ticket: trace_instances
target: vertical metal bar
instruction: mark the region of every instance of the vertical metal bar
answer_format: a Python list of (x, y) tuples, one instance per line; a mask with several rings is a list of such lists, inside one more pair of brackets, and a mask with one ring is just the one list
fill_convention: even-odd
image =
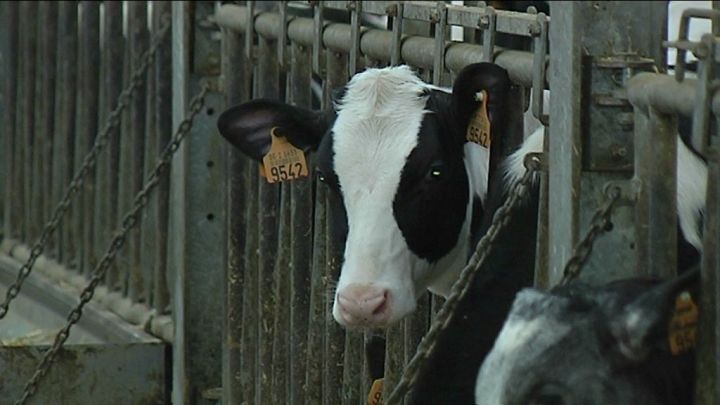
[(546, 70), (547, 45), (548, 33), (548, 22), (545, 13), (541, 13), (536, 16), (538, 31), (534, 34), (533, 45), (533, 80), (532, 87), (533, 93), (532, 108), (533, 116), (543, 123), (548, 124), (547, 117), (544, 113), (544, 94)]
[(351, 43), (349, 55), (349, 67), (348, 72), (349, 76), (353, 76), (357, 72), (359, 59), (361, 58), (360, 43), (361, 25), (360, 18), (362, 10), (362, 2), (358, 1), (349, 1), (347, 6), (351, 13)]
[(168, 267), (175, 268), (173, 311), (175, 327), (173, 350), (173, 404), (212, 404), (207, 393), (221, 384), (221, 354), (224, 299), (217, 296), (224, 288), (225, 213), (225, 179), (223, 170), (208, 170), (206, 162), (211, 161), (219, 167), (225, 167), (225, 141), (217, 134), (216, 113), (222, 105), (222, 95), (216, 90), (220, 66), (220, 44), (213, 24), (208, 20), (214, 11), (215, 4), (211, 2), (183, 3), (172, 3), (173, 41), (172, 55), (173, 67), (173, 127), (177, 128), (186, 113), (189, 99), (200, 90), (202, 80), (207, 80), (211, 90), (207, 93), (203, 111), (195, 117), (191, 130), (174, 157), (171, 172), (171, 192)]
[[(131, 136), (130, 111), (129, 107), (123, 111), (120, 128), (120, 142), (118, 196), (118, 213), (127, 212), (130, 207), (132, 196), (131, 186), (133, 181), (132, 174), (134, 168), (132, 164), (132, 152), (133, 148)], [(132, 241), (132, 237), (126, 245), (118, 254), (115, 261), (115, 266), (111, 266), (108, 270), (105, 282), (108, 287), (113, 293), (125, 296), (127, 293), (128, 271), (130, 267), (130, 253)], [(131, 64), (130, 57), (131, 37), (129, 29), (126, 29), (127, 45), (124, 50), (123, 67), (123, 88), (129, 85)], [(127, 8), (125, 20), (130, 18)]]
[(31, 208), (32, 160), (33, 128), (31, 123), (34, 110), (35, 82), (36, 30), (35, 21), (38, 7), (36, 2), (20, 3), (20, 52), (22, 53), (19, 71), (21, 75), (19, 84), (18, 107), (18, 132), (19, 136), (17, 145), (19, 166), (19, 178), (16, 184), (20, 185), (21, 196), (18, 206), (22, 213), (20, 229), (20, 240), (30, 240), (33, 236), (29, 230), (32, 212)]
[[(75, 68), (77, 59), (78, 47), (78, 39), (77, 35), (78, 21), (77, 2), (71, 1), (64, 1), (59, 4), (57, 43), (58, 54), (63, 56), (57, 59), (57, 74), (55, 98), (55, 112), (52, 169), (52, 187), (51, 198), (53, 202), (58, 202), (62, 198), (62, 194), (72, 178), (72, 172), (74, 157), (75, 122), (76, 108), (75, 100), (76, 96), (77, 72)], [(70, 210), (64, 218), (57, 236), (60, 246), (58, 260), (65, 263), (75, 242), (70, 239), (69, 226), (72, 222)]]
[(278, 59), (279, 67), (282, 72), (287, 70), (286, 62), (287, 44), (288, 39), (287, 36), (287, 26), (288, 22), (287, 7), (287, 1), (283, 0), (278, 3), (278, 8), (280, 19), (281, 24), (279, 28), (278, 43), (277, 52), (278, 50)]
[(550, 109), (550, 131), (554, 136), (549, 137), (549, 169), (553, 174), (549, 179), (549, 206), (554, 208), (548, 213), (548, 236), (550, 248), (550, 284), (555, 285), (562, 276), (562, 270), (571, 253), (577, 239), (578, 227), (578, 196), (580, 189), (580, 181), (581, 91), (581, 41), (577, 3), (568, 3), (550, 10), (554, 22), (550, 26), (550, 39), (555, 59), (565, 61), (561, 64), (554, 64), (550, 66), (552, 78), (552, 90), (554, 99), (564, 101), (560, 103), (552, 103)]
[(323, 35), (324, 27), (323, 0), (319, 0), (313, 3), (314, 6), (313, 11), (314, 12), (313, 17), (314, 26), (313, 31), (312, 66), (313, 72), (319, 75), (323, 75), (325, 65), (322, 61), (322, 53), (324, 53)]
[[(415, 353), (418, 345), (428, 329), (430, 321), (430, 309), (431, 293), (424, 293), (418, 301), (416, 309), (409, 318), (404, 321), (405, 325), (404, 347), (403, 366), (408, 363)], [(384, 390), (386, 398), (391, 391)]]
[(720, 399), (720, 374), (718, 358), (720, 354), (720, 308), (717, 301), (720, 294), (720, 228), (720, 159), (717, 149), (713, 149), (707, 156), (708, 170), (708, 184), (703, 234), (703, 254), (702, 258), (700, 290), (701, 296), (699, 304), (700, 309), (697, 343), (696, 364), (695, 405), (706, 405), (717, 404)]
[(2, 43), (2, 69), (0, 76), (5, 79), (0, 80), (0, 87), (3, 91), (0, 108), (4, 112), (2, 125), (3, 131), (2, 145), (3, 151), (0, 157), (4, 163), (4, 180), (3, 188), (0, 192), (2, 195), (3, 231), (5, 237), (17, 237), (16, 216), (19, 212), (15, 200), (21, 185), (16, 183), (17, 157), (14, 153), (19, 136), (16, 130), (18, 90), (18, 65), (19, 61), (18, 44), (18, 2), (6, 2), (0, 5), (2, 12), (2, 26), (0, 32)]
[[(534, 286), (538, 288), (548, 289), (552, 287), (550, 283), (549, 260), (549, 253), (550, 247), (548, 238), (549, 188), (548, 189), (549, 174), (546, 170), (540, 173), (540, 184), (538, 208), (538, 215), (537, 232), (535, 269)], [(548, 129), (546, 125), (543, 130), (544, 134), (543, 151), (545, 157), (549, 156)]]
[[(157, 208), (158, 196), (154, 192), (149, 198), (148, 204), (142, 217), (142, 221), (139, 227), (140, 235), (140, 248), (138, 253), (140, 278), (142, 285), (139, 301), (151, 303), (152, 298), (154, 279), (155, 253), (158, 247), (157, 232)], [(142, 174), (142, 178), (145, 179), (154, 166), (159, 152), (165, 145), (159, 145), (156, 136), (155, 130), (157, 114), (155, 110), (154, 96), (155, 92), (155, 77), (152, 69), (147, 73), (145, 115), (145, 126), (142, 136), (144, 143)]]
[[(125, 165), (125, 175), (129, 178), (125, 196), (127, 200), (122, 202), (118, 213), (121, 217), (131, 205), (135, 195), (142, 187), (143, 179), (143, 167), (146, 136), (145, 138), (147, 103), (147, 81), (134, 92), (129, 108), (129, 132), (123, 138), (129, 145), (123, 147), (123, 151), (129, 151), (129, 155), (124, 161)], [(140, 63), (140, 57), (148, 46), (147, 9), (147, 2), (128, 2), (128, 9), (127, 26), (129, 43), (130, 72), (134, 71)], [(128, 280), (127, 293), (132, 301), (137, 301), (145, 295), (141, 258), (142, 248), (140, 236), (140, 229), (137, 227), (130, 231), (127, 248), (128, 260), (126, 269)]]
[(666, 278), (674, 275), (677, 262), (677, 199), (667, 197), (676, 195), (677, 167), (676, 163), (677, 149), (677, 122), (675, 117), (662, 114), (651, 108), (647, 112), (637, 108), (635, 112), (635, 175), (640, 185), (637, 189), (637, 200), (635, 205), (636, 231), (637, 270), (639, 274)]
[(404, 6), (402, 2), (397, 2), (388, 13), (389, 17), (393, 18), (392, 39), (391, 48), (392, 46), (391, 59), (391, 65), (394, 66), (399, 64), (401, 60), (401, 54), (403, 22), (403, 12)]
[[(310, 305), (310, 289), (313, 213), (313, 179), (293, 181), (291, 185), (292, 238), (291, 263), (290, 267), (292, 281), (291, 294), (290, 353), (291, 368), (290, 375), (290, 399), (289, 403), (298, 404), (306, 403), (304, 385), (308, 338), (308, 320)], [(312, 77), (312, 51), (304, 46), (293, 43), (291, 49), (293, 59), (290, 69), (289, 101), (295, 105), (305, 108), (310, 108), (312, 103), (311, 81)]]
[[(260, 216), (259, 245), (258, 314), (260, 323), (259, 327), (258, 374), (258, 403), (270, 403), (272, 396), (272, 380), (268, 370), (272, 365), (272, 354), (273, 338), (275, 331), (272, 322), (274, 312), (277, 304), (273, 293), (275, 256), (278, 246), (278, 219), (279, 187), (261, 180), (259, 189), (260, 195), (258, 216)], [(259, 36), (258, 41), (258, 49), (257, 80), (259, 97), (277, 99), (279, 95), (278, 71), (276, 45), (275, 41)]]
[(249, 166), (246, 180), (248, 200), (246, 209), (247, 235), (244, 257), (242, 320), (241, 375), (241, 389), (243, 400), (249, 403), (256, 403), (257, 393), (257, 379), (259, 336), (259, 322), (258, 299), (259, 292), (257, 288), (259, 278), (258, 265), (259, 224), (260, 220), (258, 213), (259, 205), (259, 188), (260, 182), (265, 180), (260, 178), (258, 165), (253, 162)]
[(291, 199), (289, 183), (281, 183), (280, 188), (281, 193), (279, 210), (276, 258), (275, 266), (272, 272), (275, 278), (273, 291), (275, 302), (275, 313), (273, 318), (274, 326), (274, 334), (272, 338), (272, 361), (270, 369), (272, 378), (272, 398), (271, 403), (275, 404), (282, 403), (289, 403), (289, 370), (290, 348), (289, 344), (290, 338), (290, 307), (284, 304), (290, 301), (290, 292), (291, 278), (288, 270), (290, 266), (290, 248), (292, 243), (291, 234)]
[[(364, 336), (361, 331), (353, 330), (347, 330), (345, 333), (345, 340), (343, 358), (343, 362), (342, 379), (343, 383), (342, 404), (354, 405), (363, 402), (367, 395), (367, 391), (363, 392), (362, 381), (363, 375), (362, 371), (363, 365), (363, 360), (365, 356), (364, 350)], [(331, 294), (328, 299), (332, 299)]]
[(702, 42), (706, 47), (708, 53), (699, 59), (699, 65), (697, 83), (696, 102), (693, 114), (693, 122), (691, 138), (693, 148), (700, 153), (704, 153), (708, 142), (708, 137), (710, 132), (711, 104), (711, 99), (714, 89), (711, 83), (716, 76), (716, 68), (714, 38), (713, 34), (705, 34), (702, 39)]
[(385, 365), (383, 391), (386, 396), (394, 389), (398, 382), (403, 369), (405, 358), (405, 334), (406, 322), (403, 321), (389, 327), (386, 332), (386, 342)]
[[(75, 173), (79, 168), (85, 156), (91, 147), (98, 129), (99, 74), (98, 69), (100, 58), (99, 4), (95, 2), (81, 1), (78, 77), (83, 78), (79, 81), (77, 105), (75, 159)], [(91, 271), (93, 264), (90, 260), (93, 252), (93, 220), (92, 209), (94, 202), (94, 189), (95, 176), (93, 172), (87, 176), (84, 185), (82, 195), (76, 203), (77, 208), (73, 214), (75, 222), (75, 238), (78, 238), (79, 244), (77, 253), (79, 262), (78, 269), (83, 272)]]
[(486, 15), (481, 17), (479, 25), (483, 32), (483, 56), (482, 61), (487, 62), (494, 62), (494, 50), (496, 35), (496, 14), (493, 7), (485, 7)]
[[(155, 84), (152, 103), (155, 107), (154, 136), (158, 151), (162, 150), (170, 141), (172, 132), (172, 100), (173, 94), (172, 77), (171, 40), (169, 34), (160, 43), (155, 54), (155, 64), (152, 70)], [(157, 197), (154, 208), (157, 216), (155, 235), (157, 239), (156, 249), (154, 253), (154, 277), (153, 306), (158, 314), (168, 314), (170, 310), (170, 299), (168, 279), (167, 252), (168, 234), (169, 182), (168, 178), (161, 178), (155, 192)], [(167, 2), (153, 2), (152, 25), (153, 33), (158, 30), (164, 17), (171, 15), (171, 4)]]
[(442, 85), (445, 66), (445, 41), (447, 34), (447, 8), (444, 3), (438, 2), (435, 17), (435, 32), (433, 76), (433, 83), (437, 85)]
[[(226, 297), (226, 315), (224, 320), (223, 351), (223, 401), (228, 404), (242, 403), (244, 398), (243, 385), (243, 368), (242, 335), (245, 328), (243, 320), (245, 290), (246, 286), (244, 274), (246, 270), (244, 264), (247, 259), (245, 252), (249, 229), (248, 225), (250, 221), (246, 212), (253, 198), (250, 182), (257, 179), (249, 177), (251, 166), (257, 166), (235, 148), (226, 145), (227, 167), (227, 260), (225, 293)], [(226, 107), (248, 100), (251, 95), (249, 91), (251, 78), (245, 56), (243, 37), (232, 30), (223, 30), (222, 75), (224, 83)]]
[(323, 399), (323, 392), (324, 338), (326, 307), (326, 291), (323, 279), (325, 275), (326, 249), (326, 239), (323, 234), (326, 227), (326, 211), (325, 206), (327, 187), (316, 181), (315, 208), (312, 260), (312, 269), (310, 286), (311, 290), (308, 329), (307, 364), (306, 369), (306, 392), (305, 403), (320, 404)]
[[(327, 293), (325, 297), (327, 301), (325, 307), (328, 312), (324, 315), (326, 320), (325, 329), (325, 349), (323, 385), (324, 404), (341, 404), (343, 395), (343, 356), (345, 341), (345, 330), (336, 322), (332, 318), (329, 312), (333, 305), (334, 295)], [(327, 218), (325, 235), (317, 235), (326, 239), (325, 291), (331, 291), (330, 283), (338, 281), (344, 245), (337, 232), (337, 227), (344, 225), (334, 223), (331, 210), (335, 208), (331, 204), (341, 204), (341, 201), (333, 200), (338, 197), (327, 192), (324, 208)], [(347, 56), (332, 52), (327, 52), (326, 69), (327, 74), (325, 86), (329, 89), (336, 89), (342, 87), (347, 81), (347, 72), (353, 68), (351, 57), (349, 62)], [(357, 15), (361, 10), (354, 10)], [(328, 102), (325, 108), (330, 108)]]
[[(53, 134), (55, 78), (55, 64), (57, 48), (54, 43), (57, 33), (57, 18), (58, 4), (54, 2), (41, 2), (38, 29), (38, 52), (37, 59), (39, 67), (39, 75), (36, 85), (35, 134), (35, 157), (36, 161), (34, 169), (33, 201), (37, 201), (35, 217), (36, 236), (38, 235), (44, 224), (50, 218), (52, 206), (50, 197), (51, 179), (51, 168), (50, 163), (53, 150)], [(48, 254), (55, 250), (55, 244), (53, 238)]]
[[(112, 233), (116, 228), (118, 206), (116, 197), (118, 192), (118, 162), (120, 142), (120, 132), (119, 128), (110, 133), (107, 144), (97, 163), (94, 218), (95, 233), (94, 238), (96, 246), (95, 257), (100, 257), (106, 248)], [(108, 2), (104, 4), (101, 67), (101, 104), (99, 120), (104, 126), (110, 112), (116, 107), (122, 84), (124, 47), (122, 2)]]

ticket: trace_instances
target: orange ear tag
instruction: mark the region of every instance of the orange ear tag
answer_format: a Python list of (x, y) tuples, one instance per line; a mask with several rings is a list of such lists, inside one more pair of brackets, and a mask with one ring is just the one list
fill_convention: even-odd
[(669, 327), (669, 340), (671, 351), (675, 356), (696, 346), (696, 336), (698, 316), (699, 311), (697, 306), (693, 301), (689, 293), (686, 292), (679, 295), (676, 300), (675, 309)]
[(367, 405), (383, 405), (383, 386), (384, 378), (374, 380), (367, 398)]
[(467, 128), (466, 135), (467, 141), (478, 144), (487, 149), (490, 149), (491, 139), (491, 126), (487, 111), (488, 95), (487, 91), (483, 90), (477, 94), (478, 101), (482, 102), (471, 118)]
[(276, 134), (277, 127), (271, 128), (271, 147), (269, 151), (263, 158), (260, 173), (271, 183), (295, 180), (295, 179), (308, 176), (308, 168), (303, 150), (297, 148), (288, 142), (286, 138), (280, 135)]

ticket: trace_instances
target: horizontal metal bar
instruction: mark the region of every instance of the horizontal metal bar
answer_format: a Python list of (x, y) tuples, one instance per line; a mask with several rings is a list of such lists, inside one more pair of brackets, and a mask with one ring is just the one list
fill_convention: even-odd
[[(495, 63), (508, 70), (511, 79), (517, 83), (528, 87), (532, 85), (533, 57), (531, 52), (496, 49)], [(411, 65), (427, 69), (432, 68), (434, 60), (434, 38), (410, 36), (403, 40), (401, 50), (402, 60)], [(360, 49), (364, 55), (378, 61), (389, 62), (392, 55), (392, 31), (369, 29), (361, 37)], [(449, 70), (457, 72), (468, 64), (482, 60), (483, 51), (481, 45), (452, 42), (446, 49), (446, 65)], [(351, 47), (351, 28), (349, 24), (334, 23), (327, 26), (323, 33), (323, 44), (331, 51), (347, 53)], [(216, 21), (221, 27), (244, 33), (247, 20), (247, 7), (226, 4), (221, 7), (216, 15)], [(288, 24), (288, 36), (290, 40), (302, 45), (312, 46), (313, 32), (313, 20), (309, 18), (296, 18)], [(258, 34), (269, 39), (277, 39), (280, 29), (280, 16), (276, 13), (261, 13), (255, 20), (255, 27)]]
[[(499, 32), (523, 36), (533, 36), (532, 32), (538, 25), (535, 15), (514, 11), (496, 10), (497, 18), (496, 30)], [(487, 7), (474, 7), (454, 5), (447, 5), (447, 24), (472, 28), (479, 28), (481, 18), (489, 15)], [(438, 18), (436, 2), (418, 1), (403, 1), (403, 18), (433, 22)], [(363, 12), (378, 15), (384, 15), (398, 3), (394, 1), (369, 1), (363, 3)], [(348, 9), (348, 1), (325, 1), (322, 7), (334, 9)]]
[(688, 117), (692, 115), (695, 105), (695, 101), (697, 85), (695, 79), (687, 79), (681, 82), (677, 82), (675, 78), (669, 75), (652, 73), (639, 73), (629, 80), (627, 86), (627, 93), (629, 101), (636, 107), (645, 108), (652, 107), (662, 113), (669, 114), (676, 113)]

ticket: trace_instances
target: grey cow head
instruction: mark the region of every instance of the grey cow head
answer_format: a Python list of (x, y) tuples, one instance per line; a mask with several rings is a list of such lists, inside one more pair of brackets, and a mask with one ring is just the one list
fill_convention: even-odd
[(476, 403), (480, 405), (532, 405), (677, 404), (692, 403), (694, 368), (692, 351), (674, 355), (669, 351), (668, 328), (676, 297), (688, 289), (697, 278), (698, 271), (693, 270), (676, 279), (661, 283), (645, 280), (629, 280), (612, 283), (602, 288), (573, 286), (551, 292), (527, 289), (519, 293), (502, 331), (480, 370), (475, 389)]

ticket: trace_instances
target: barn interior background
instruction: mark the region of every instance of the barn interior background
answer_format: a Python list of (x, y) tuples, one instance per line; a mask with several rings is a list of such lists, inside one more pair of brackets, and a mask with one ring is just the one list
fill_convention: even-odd
[[(329, 290), (339, 270), (341, 252), (326, 214), (326, 190), (311, 179), (269, 186), (258, 174), (258, 168), (222, 142), (215, 127), (218, 112), (229, 105), (257, 97), (279, 98), (300, 106), (320, 108), (327, 104), (330, 92), (365, 67), (407, 63), (429, 82), (447, 86), (462, 66), (479, 61), (492, 61), (506, 68), (519, 89), (514, 102), (548, 125), (536, 272), (538, 286), (554, 285), (597, 208), (605, 202), (607, 184), (620, 186), (623, 196), (613, 215), (613, 229), (598, 240), (581, 278), (592, 283), (639, 274), (674, 275), (676, 257), (675, 178), (676, 115), (693, 118), (693, 145), (709, 163), (710, 175), (704, 234), (703, 289), (697, 404), (719, 404), (717, 306), (719, 257), (717, 185), (720, 181), (715, 131), (720, 105), (715, 83), (720, 48), (713, 34), (687, 41), (687, 24), (679, 23), (679, 40), (666, 44), (667, 2), (553, 2), (526, 8), (527, 2), (468, 2), (327, 1), (237, 2), (44, 2), (0, 3), (0, 137), (0, 203), (2, 238), (0, 251), (0, 403), (140, 403), (297, 403), (365, 403), (370, 381), (362, 345), (374, 332), (345, 331), (331, 319)], [(414, 315), (386, 332), (385, 387), (394, 387), (441, 302), (426, 295)], [(710, 20), (712, 33), (718, 34), (720, 13), (716, 8), (686, 12), (681, 20)], [(686, 78), (684, 55), (691, 51), (698, 59), (698, 78)], [(665, 47), (678, 48), (674, 74), (667, 74)], [(528, 96), (530, 90), (552, 89), (551, 106)]]

